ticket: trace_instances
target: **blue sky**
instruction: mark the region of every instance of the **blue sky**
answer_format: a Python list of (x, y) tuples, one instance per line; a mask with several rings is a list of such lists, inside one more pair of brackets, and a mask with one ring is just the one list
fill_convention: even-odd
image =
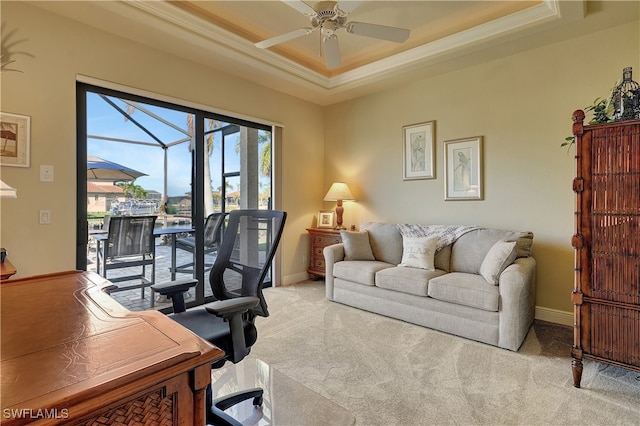
[[(163, 192), (164, 160), (164, 151), (154, 139), (130, 121), (125, 121), (124, 116), (96, 94), (90, 93), (87, 98), (87, 127), (88, 135), (96, 135), (106, 137), (153, 143), (157, 146), (151, 146), (87, 138), (87, 154), (115, 162), (147, 174), (137, 179), (135, 183), (149, 190)], [(183, 195), (191, 190), (191, 155), (189, 151), (189, 143), (185, 142), (168, 148), (168, 196)], [(167, 144), (183, 139), (186, 135), (140, 111), (135, 111), (132, 116), (137, 121), (152, 132), (158, 139)], [(148, 105), (142, 105), (148, 110), (185, 130), (187, 126), (187, 113)], [(221, 162), (219, 156), (215, 155), (210, 158), (213, 189), (220, 187), (220, 168)], [(126, 105), (122, 101), (110, 98), (120, 108), (125, 109)], [(219, 141), (214, 147), (214, 152), (220, 149)], [(238, 165), (240, 160), (234, 155)]]

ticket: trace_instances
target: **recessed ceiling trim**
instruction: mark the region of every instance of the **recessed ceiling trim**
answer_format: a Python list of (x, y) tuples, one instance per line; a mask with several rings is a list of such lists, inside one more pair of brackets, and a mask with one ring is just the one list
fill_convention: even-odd
[[(180, 32), (186, 31), (204, 38), (212, 44), (206, 49), (212, 52), (231, 50), (235, 59), (240, 60), (249, 66), (260, 66), (269, 68), (269, 74), (287, 79), (296, 78), (331, 93), (381, 80), (394, 72), (439, 60), (444, 55), (460, 53), (466, 48), (545, 23), (568, 17), (584, 17), (584, 6), (582, 1), (574, 2), (562, 2), (558, 0), (545, 0), (540, 4), (464, 31), (360, 67), (332, 77), (327, 77), (268, 50), (256, 49), (252, 42), (193, 15), (169, 3), (160, 1), (146, 2), (126, 0), (127, 4), (167, 22), (174, 24), (172, 28), (164, 26), (163, 30), (172, 32), (178, 37)], [(562, 3), (573, 3), (570, 8), (564, 7)]]
[[(374, 88), (378, 89), (402, 81), (403, 77), (439, 64), (458, 59), (481, 48), (492, 48), (584, 18), (586, 12), (585, 1), (545, 0), (541, 3), (499, 19), (400, 53), (382, 60), (330, 77), (271, 51), (255, 48), (253, 42), (166, 1), (119, 0), (115, 1), (84, 2), (81, 6), (73, 2), (36, 2), (37, 6), (101, 29), (203, 65), (321, 105), (327, 105), (361, 95)], [(136, 25), (126, 32), (127, 25)]]
[[(296, 76), (325, 89), (329, 87), (329, 78), (305, 67), (291, 60), (270, 51), (256, 48), (253, 43), (229, 31), (219, 27), (209, 22), (171, 4), (163, 1), (157, 1), (149, 2), (145, 1), (125, 0), (127, 4), (167, 22), (173, 23), (178, 27), (162, 29), (166, 32), (170, 32), (178, 36), (177, 30), (187, 31), (205, 38), (214, 45), (209, 46), (210, 50), (229, 49), (236, 53), (235, 57), (242, 56), (260, 61), (261, 63), (273, 66), (290, 75)], [(254, 66), (259, 65), (253, 62)]]
[(446, 37), (386, 58), (330, 78), (328, 89), (334, 89), (347, 85), (359, 83), (369, 83), (372, 77), (383, 78), (388, 73), (418, 64), (422, 66), (432, 61), (437, 60), (443, 55), (461, 51), (464, 48), (470, 47), (544, 23), (562, 18), (558, 0), (547, 0), (538, 5)]

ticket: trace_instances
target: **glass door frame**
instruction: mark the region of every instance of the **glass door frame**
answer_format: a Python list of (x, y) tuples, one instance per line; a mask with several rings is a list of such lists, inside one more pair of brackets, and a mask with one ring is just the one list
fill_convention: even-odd
[[(150, 105), (173, 109), (194, 115), (194, 138), (195, 142), (192, 157), (191, 185), (192, 189), (192, 221), (194, 229), (195, 245), (194, 264), (195, 278), (201, 284), (196, 287), (196, 299), (187, 302), (187, 307), (196, 306), (211, 301), (212, 297), (204, 298), (205, 287), (208, 283), (208, 277), (205, 277), (204, 232), (205, 215), (204, 210), (204, 162), (209, 160), (206, 156), (204, 144), (206, 135), (205, 120), (212, 118), (226, 123), (255, 128), (271, 132), (272, 154), (274, 139), (274, 127), (242, 119), (239, 119), (170, 102), (77, 81), (76, 86), (76, 130), (77, 140), (76, 147), (77, 191), (76, 214), (76, 270), (87, 270), (87, 255), (88, 233), (87, 212), (87, 177), (86, 173), (87, 157), (87, 94), (91, 92), (130, 100)], [(274, 186), (273, 154), (272, 156), (272, 169), (270, 178), (272, 197)], [(225, 210), (225, 203), (221, 201), (222, 210)], [(224, 183), (224, 167), (221, 171)], [(163, 308), (162, 312), (172, 310)], [(269, 208), (273, 208), (272, 202)]]

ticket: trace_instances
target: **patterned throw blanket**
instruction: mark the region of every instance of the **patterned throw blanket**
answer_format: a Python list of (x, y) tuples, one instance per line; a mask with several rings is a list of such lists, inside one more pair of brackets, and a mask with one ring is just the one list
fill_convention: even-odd
[(402, 236), (419, 237), (430, 237), (437, 236), (438, 238), (436, 249), (437, 251), (446, 246), (451, 244), (464, 234), (473, 230), (480, 229), (482, 228), (477, 226), (453, 225), (432, 225), (410, 224), (398, 224), (397, 226)]

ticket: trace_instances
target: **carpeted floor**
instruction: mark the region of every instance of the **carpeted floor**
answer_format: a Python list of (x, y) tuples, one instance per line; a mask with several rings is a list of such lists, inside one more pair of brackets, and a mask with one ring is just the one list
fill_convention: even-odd
[[(269, 305), (270, 317), (257, 319), (259, 338), (251, 354), (287, 376), (346, 409), (356, 418), (356, 425), (420, 425), (449, 424), (472, 425), (640, 425), (640, 381), (638, 373), (585, 360), (581, 390), (573, 387), (569, 352), (572, 339), (572, 328), (536, 321), (519, 352), (512, 352), (363, 311), (325, 300), (323, 281), (310, 281), (290, 286), (266, 289), (264, 293)], [(326, 424), (337, 424), (327, 412)]]

